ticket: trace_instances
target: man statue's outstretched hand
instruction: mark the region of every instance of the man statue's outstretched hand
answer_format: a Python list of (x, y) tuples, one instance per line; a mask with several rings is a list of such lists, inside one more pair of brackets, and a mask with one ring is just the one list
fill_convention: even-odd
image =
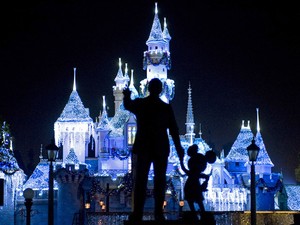
[(123, 89), (123, 93), (124, 97), (129, 97), (131, 94), (131, 92), (129, 88), (127, 87)]

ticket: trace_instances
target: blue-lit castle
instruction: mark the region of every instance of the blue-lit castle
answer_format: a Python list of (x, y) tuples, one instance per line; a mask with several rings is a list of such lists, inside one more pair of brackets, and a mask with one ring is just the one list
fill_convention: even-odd
[[(157, 5), (155, 5), (155, 14), (149, 37), (146, 43), (148, 48), (144, 53), (143, 68), (146, 72), (146, 78), (141, 81), (138, 90), (134, 84), (133, 69), (129, 73), (127, 65), (123, 66), (120, 58), (118, 72), (114, 79), (113, 93), (114, 99), (114, 116), (109, 116), (106, 110), (106, 99), (103, 95), (103, 104), (99, 117), (94, 121), (90, 116), (89, 111), (82, 102), (76, 87), (76, 68), (74, 68), (73, 88), (68, 101), (54, 125), (55, 144), (59, 147), (58, 158), (55, 163), (55, 168), (54, 172), (55, 180), (54, 188), (55, 192), (55, 221), (60, 224), (72, 224), (76, 219), (87, 212), (97, 212), (108, 211), (112, 212), (131, 211), (132, 171), (135, 161), (131, 156), (131, 150), (136, 131), (136, 122), (134, 116), (124, 109), (122, 89), (128, 86), (132, 92), (131, 98), (148, 96), (147, 83), (153, 78), (158, 78), (163, 82), (164, 88), (161, 97), (166, 103), (171, 102), (175, 94), (175, 82), (167, 77), (167, 73), (171, 66), (169, 46), (171, 38), (167, 27), (166, 18), (162, 27), (158, 15)], [(205, 173), (212, 173), (209, 183), (208, 190), (205, 194), (205, 206), (207, 210), (216, 211), (238, 211), (249, 210), (250, 165), (246, 148), (250, 145), (254, 136), (260, 150), (256, 164), (256, 176), (257, 210), (294, 210), (299, 209), (297, 202), (288, 201), (288, 192), (295, 189), (284, 186), (282, 174), (272, 172), (273, 164), (268, 154), (260, 130), (259, 111), (257, 108), (256, 134), (252, 132), (249, 121), (242, 121), (240, 130), (227, 156), (222, 150), (215, 163), (208, 166)], [(0, 170), (0, 180), (4, 188), (4, 201), (0, 209), (0, 223), (4, 225), (9, 224), (24, 224), (24, 199), (21, 193), (27, 188), (31, 188), (35, 191), (32, 215), (33, 224), (43, 224), (47, 219), (48, 179), (49, 169), (47, 159), (43, 159), (41, 146), (40, 161), (31, 176), (26, 180), (23, 172), (17, 165), (15, 169), (9, 170), (2, 154), (14, 154), (7, 143), (1, 147)], [(168, 180), (166, 206), (166, 211), (178, 210), (178, 203), (184, 198), (183, 189), (186, 178), (179, 165), (179, 161), (171, 138), (170, 137), (171, 149), (167, 174)], [(192, 144), (198, 144), (200, 152), (204, 154), (212, 148), (202, 139), (202, 130), (197, 135), (194, 129), (195, 125), (194, 120), (192, 98), (192, 87), (190, 83), (187, 94), (186, 133), (181, 136), (181, 143), (185, 150)], [(148, 198), (146, 206), (146, 211), (152, 208), (152, 172), (150, 172)], [(188, 210), (188, 206), (184, 206), (182, 210)], [(185, 163), (189, 160), (186, 154)], [(8, 157), (11, 161), (14, 157)]]

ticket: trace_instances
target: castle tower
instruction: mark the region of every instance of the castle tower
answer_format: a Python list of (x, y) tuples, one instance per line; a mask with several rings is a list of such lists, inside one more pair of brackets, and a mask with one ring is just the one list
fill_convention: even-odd
[(243, 119), (241, 128), (239, 133), (228, 154), (225, 159), (225, 161), (227, 165), (227, 170), (233, 174), (241, 174), (245, 172), (247, 172), (247, 167), (245, 167), (245, 162), (246, 164), (249, 160), (248, 154), (246, 149), (250, 144), (254, 136), (250, 128), (250, 122), (249, 120), (247, 125), (246, 127)]
[(125, 64), (125, 74), (123, 75), (122, 69), (122, 65), (121, 58), (119, 58), (119, 69), (116, 76), (114, 80), (116, 84), (117, 85), (113, 86), (113, 93), (115, 100), (114, 99), (115, 107), (115, 113), (118, 111), (123, 100), (123, 89), (128, 86), (129, 79), (128, 72), (127, 64)]
[(187, 108), (186, 121), (185, 126), (186, 124), (186, 132), (185, 136), (187, 140), (190, 144), (191, 146), (194, 142), (195, 135), (194, 130), (194, 125), (195, 127), (194, 118), (192, 102), (191, 92), (192, 92), (191, 86), (189, 83), (188, 94), (188, 101)]
[(73, 90), (69, 98), (68, 102), (62, 112), (60, 116), (54, 124), (55, 140), (57, 146), (63, 146), (63, 160), (65, 160), (71, 148), (73, 148), (80, 162), (85, 162), (85, 158), (88, 154), (88, 145), (90, 141), (90, 136), (92, 135), (93, 127), (93, 121), (89, 115), (89, 109), (85, 108), (80, 98), (76, 89), (76, 68), (74, 68), (74, 77)]
[(71, 163), (72, 164), (67, 163), (63, 169), (61, 165), (57, 165), (55, 175), (54, 175), (58, 186), (57, 207), (57, 221), (59, 221), (59, 224), (72, 224), (75, 213), (83, 212), (83, 207), (86, 202), (85, 197), (85, 192), (80, 184), (83, 182), (84, 178), (88, 176), (88, 171), (85, 164), (80, 164), (79, 167), (75, 169), (75, 162)]
[(96, 152), (97, 150), (96, 156), (98, 156), (101, 158), (108, 158), (109, 156), (108, 147), (106, 141), (107, 143), (106, 137), (110, 130), (110, 124), (107, 113), (106, 108), (106, 103), (105, 96), (103, 96), (103, 100), (102, 111), (99, 116), (99, 122), (97, 123), (96, 130)]
[(143, 69), (147, 71), (147, 78), (141, 81), (141, 93), (144, 97), (148, 95), (148, 91), (147, 86), (149, 81), (153, 78), (159, 78), (163, 83), (163, 91), (161, 95), (161, 99), (167, 103), (174, 98), (174, 89), (175, 85), (173, 80), (168, 79), (167, 74), (167, 70), (171, 69), (171, 62), (169, 48), (169, 43), (171, 39), (167, 27), (166, 18), (164, 21), (164, 29), (162, 30), (161, 24), (158, 16), (158, 12), (157, 3), (155, 3), (155, 13), (153, 22), (149, 37), (146, 43), (148, 50), (144, 52)]

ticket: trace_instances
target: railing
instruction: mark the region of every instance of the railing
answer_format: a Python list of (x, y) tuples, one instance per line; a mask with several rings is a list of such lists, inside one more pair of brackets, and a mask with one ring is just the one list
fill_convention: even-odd
[[(104, 212), (89, 212), (91, 213), (87, 213), (87, 225), (123, 225), (125, 220), (128, 220), (129, 212), (112, 212), (108, 213)], [(233, 223), (234, 215), (238, 213), (236, 212), (228, 212), (220, 213), (221, 212), (213, 214), (216, 221), (216, 225), (234, 225), (239, 223)], [(167, 220), (177, 220), (177, 222), (180, 218), (180, 214), (177, 212), (166, 212), (164, 215)], [(143, 218), (143, 220), (154, 220), (154, 215), (153, 213), (145, 212)]]
[[(295, 217), (300, 215), (299, 212), (293, 211), (262, 211), (257, 213), (257, 225), (275, 224), (278, 225), (293, 225)], [(110, 212), (108, 213), (104, 212), (87, 212), (87, 221), (86, 225), (124, 225), (124, 221), (128, 219), (129, 212)], [(212, 213), (216, 223), (216, 225), (250, 225), (250, 211), (241, 211), (239, 212), (235, 211), (228, 212), (208, 212)], [(177, 220), (173, 224), (178, 224), (180, 214), (177, 212), (166, 212), (165, 216), (167, 220)], [(153, 220), (155, 216), (151, 213), (144, 213), (143, 220)], [(184, 215), (185, 211), (182, 212)]]

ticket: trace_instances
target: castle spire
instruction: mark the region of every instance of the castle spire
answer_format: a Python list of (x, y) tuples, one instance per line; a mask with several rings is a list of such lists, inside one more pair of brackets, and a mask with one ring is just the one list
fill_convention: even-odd
[(202, 131), (201, 122), (199, 125), (199, 135), (201, 139), (202, 137)]
[(43, 159), (42, 151), (43, 149), (43, 145), (41, 143), (40, 152), (40, 156), (39, 154), (40, 163)]
[(188, 140), (190, 140), (190, 144), (194, 143), (193, 142), (194, 136), (195, 138), (194, 127), (195, 123), (194, 122), (194, 117), (193, 113), (192, 100), (191, 93), (192, 91), (190, 82), (189, 81), (188, 96), (188, 103), (187, 107), (186, 122), (186, 133), (185, 135)]
[(259, 115), (259, 108), (256, 108), (257, 116), (257, 132), (260, 132), (260, 128)]
[(129, 79), (128, 72), (128, 66), (126, 62), (125, 64), (125, 70), (124, 79), (126, 87), (128, 84)]
[(76, 67), (74, 67), (74, 78), (73, 87), (73, 91), (76, 91)]
[(163, 37), (164, 39), (170, 41), (171, 39), (171, 37), (168, 30), (167, 26), (166, 17), (164, 17), (164, 22)]
[[(122, 70), (122, 65), (121, 58), (119, 58), (119, 68), (116, 76), (114, 80), (116, 83), (116, 84), (115, 88), (122, 91), (123, 90), (125, 86), (127, 86), (129, 79), (127, 74), (127, 78), (126, 79), (126, 74), (125, 75), (124, 77)], [(128, 71), (127, 66), (127, 65), (126, 63), (125, 66), (125, 73), (129, 72)]]
[(134, 86), (134, 82), (133, 75), (134, 70), (132, 69), (131, 71), (131, 75), (129, 88), (131, 92), (131, 98), (134, 99), (138, 97), (139, 97), (139, 96), (138, 92)]
[(129, 88), (134, 88), (134, 84), (133, 75), (133, 70), (134, 72), (133, 68), (131, 71), (131, 75)]
[(157, 2), (155, 4), (155, 13), (153, 22), (149, 37), (147, 41), (146, 42), (147, 45), (152, 42), (155, 41), (164, 41), (163, 38), (163, 34), (160, 21), (158, 17), (158, 13)]
[(106, 103), (105, 96), (102, 96), (103, 101), (102, 104), (102, 113), (100, 113), (99, 118), (98, 128), (102, 129), (103, 130), (108, 130), (109, 128), (109, 122), (107, 113), (106, 108)]

